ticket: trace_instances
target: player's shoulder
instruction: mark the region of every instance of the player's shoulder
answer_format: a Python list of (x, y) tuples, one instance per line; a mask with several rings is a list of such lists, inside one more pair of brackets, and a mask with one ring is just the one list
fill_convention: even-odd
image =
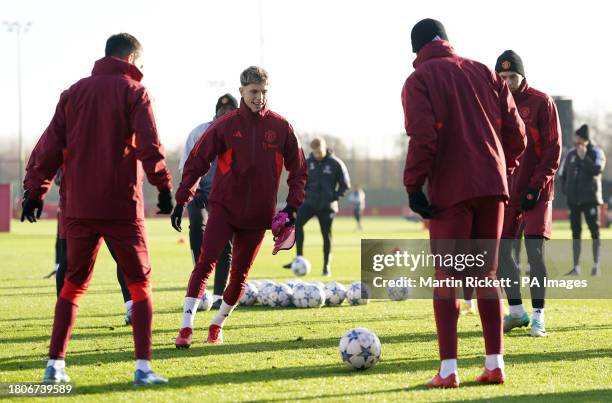
[(554, 104), (552, 97), (542, 91), (530, 86), (527, 90), (527, 93), (531, 99), (539, 102), (543, 104), (550, 104), (550, 103)]
[(274, 121), (278, 123), (287, 124), (289, 124), (288, 120), (277, 112), (270, 110), (268, 110), (266, 114), (266, 118)]

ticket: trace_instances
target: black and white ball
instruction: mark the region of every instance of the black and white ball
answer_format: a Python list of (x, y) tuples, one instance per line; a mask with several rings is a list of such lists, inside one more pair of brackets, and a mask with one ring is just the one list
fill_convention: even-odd
[(213, 296), (211, 292), (207, 290), (205, 290), (200, 300), (198, 307), (198, 311), (207, 311), (211, 309), (213, 302)]
[(363, 370), (373, 367), (380, 360), (381, 352), (381, 344), (379, 339), (376, 334), (365, 328), (352, 328), (340, 339), (339, 349), (341, 357), (344, 363), (350, 368)]
[(346, 297), (350, 305), (364, 305), (369, 303), (371, 295), (370, 289), (364, 284), (361, 282), (357, 281), (352, 283), (349, 287), (346, 292)]
[(291, 264), (291, 269), (295, 276), (304, 276), (310, 272), (311, 268), (311, 264), (306, 258), (302, 256), (299, 256), (295, 258)]
[(289, 306), (292, 302), (292, 297), (293, 293), (291, 288), (285, 284), (277, 284), (269, 289), (268, 294), (266, 298), (269, 306), (274, 307), (285, 307)]
[(326, 284), (324, 288), (326, 298), (325, 301), (326, 305), (331, 306), (336, 306), (342, 304), (346, 297), (346, 288), (341, 283), (337, 282), (331, 282)]
[(253, 305), (257, 301), (257, 297), (259, 292), (256, 286), (253, 282), (247, 282), (245, 285), (245, 289), (243, 294), (239, 301), (240, 305), (247, 306)]

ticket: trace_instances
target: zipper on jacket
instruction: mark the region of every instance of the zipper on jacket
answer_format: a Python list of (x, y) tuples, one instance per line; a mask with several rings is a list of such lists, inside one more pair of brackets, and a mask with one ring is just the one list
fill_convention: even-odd
[[(255, 159), (255, 153), (256, 131), (256, 125), (254, 126), (252, 130), (251, 151), (251, 162), (252, 164)], [(247, 216), (249, 210), (251, 199), (251, 191), (252, 185), (250, 181), (248, 183), (248, 187), (247, 191), (245, 211), (245, 216)]]

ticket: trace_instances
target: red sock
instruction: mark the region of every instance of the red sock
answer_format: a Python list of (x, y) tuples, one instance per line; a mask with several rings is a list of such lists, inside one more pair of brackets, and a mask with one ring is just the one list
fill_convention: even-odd
[(453, 359), (457, 358), (457, 323), (459, 315), (459, 306), (458, 301), (454, 298), (448, 298), (434, 295), (433, 305), (437, 331), (440, 356), (440, 360), (449, 359)]
[(485, 350), (487, 355), (496, 354), (503, 354), (503, 338), (502, 309), (502, 304), (500, 298), (478, 298), (478, 308), (481, 320), (485, 342)]
[(136, 359), (147, 360), (151, 360), (152, 352), (152, 302), (151, 298), (147, 298), (147, 299), (132, 303), (132, 321), (133, 335), (135, 347), (135, 355)]
[(49, 359), (62, 359), (64, 358), (74, 322), (76, 318), (78, 310), (78, 306), (61, 297), (57, 299), (55, 310), (55, 314), (51, 339), (49, 353)]

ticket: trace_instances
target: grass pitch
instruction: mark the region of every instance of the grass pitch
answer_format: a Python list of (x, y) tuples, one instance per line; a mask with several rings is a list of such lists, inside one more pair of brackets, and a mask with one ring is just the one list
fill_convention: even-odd
[[(167, 219), (147, 220), (153, 269), (154, 303), (153, 341), (154, 345), (154, 370), (170, 379), (169, 385), (145, 389), (133, 388), (133, 348), (130, 328), (123, 325), (124, 309), (112, 259), (103, 245), (89, 291), (82, 301), (66, 360), (76, 391), (69, 399), (88, 401), (262, 401), (470, 401), (612, 401), (612, 300), (549, 300), (546, 307), (547, 338), (530, 338), (526, 330), (515, 330), (505, 338), (507, 384), (499, 386), (479, 386), (472, 381), (484, 367), (484, 346), (478, 315), (459, 319), (459, 372), (462, 385), (458, 390), (426, 390), (423, 385), (438, 369), (438, 354), (431, 300), (413, 300), (400, 302), (374, 301), (367, 305), (304, 310), (255, 307), (237, 309), (224, 328), (225, 345), (215, 346), (205, 345), (206, 329), (213, 312), (197, 314), (193, 346), (188, 350), (175, 350), (174, 339), (180, 325), (184, 291), (192, 267), (188, 243), (178, 243), (179, 235), (172, 230)], [(53, 267), (55, 221), (44, 221), (33, 225), (14, 222), (12, 234), (0, 234), (0, 382), (39, 382), (42, 378), (51, 329), (55, 297), (54, 280), (42, 279)], [(350, 218), (337, 218), (334, 224), (333, 280), (345, 283), (359, 279), (360, 238), (426, 238), (420, 225), (397, 218), (366, 218), (364, 233), (353, 232), (354, 224)], [(368, 327), (380, 337), (383, 349), (381, 361), (373, 369), (362, 372), (348, 370), (340, 360), (337, 347), (342, 333), (354, 326)], [(271, 256), (272, 242), (269, 233), (251, 272), (252, 279), (286, 280), (292, 277), (291, 272), (280, 267), (293, 257), (293, 252)], [(313, 271), (304, 280), (321, 280), (322, 244), (317, 222), (313, 220), (306, 227), (306, 254), (313, 264)], [(564, 222), (555, 224), (555, 238), (569, 238), (569, 224)], [(604, 230), (603, 237), (612, 238), (612, 231)], [(610, 276), (609, 267), (602, 267), (606, 278)], [(182, 235), (188, 241), (186, 229)]]

